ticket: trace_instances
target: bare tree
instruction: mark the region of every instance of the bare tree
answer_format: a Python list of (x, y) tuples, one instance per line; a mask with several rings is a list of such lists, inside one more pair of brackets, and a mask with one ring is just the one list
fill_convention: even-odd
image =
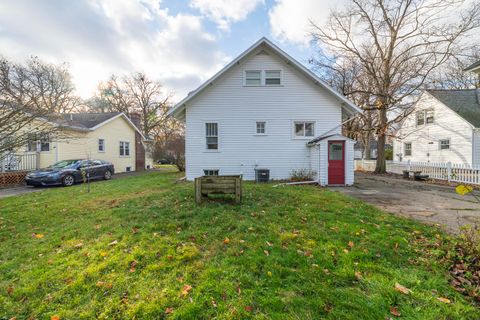
[[(480, 7), (477, 1), (466, 10), (461, 10), (467, 1), (458, 0), (353, 0), (344, 10), (332, 11), (327, 24), (323, 27), (312, 22), (312, 36), (324, 49), (322, 55), (340, 60), (345, 59), (353, 60), (361, 67), (362, 73), (369, 81), (367, 89), (360, 87), (355, 91), (369, 95), (369, 105), (362, 109), (374, 112), (376, 120), (374, 127), (374, 133), (378, 139), (376, 173), (386, 172), (385, 145), (390, 125), (400, 121), (411, 112), (412, 98), (424, 84), (431, 73), (453, 56), (468, 47), (461, 42), (467, 34), (479, 26)], [(446, 14), (455, 10), (458, 19), (454, 20)]]
[(73, 111), (78, 100), (74, 93), (74, 89), (66, 64), (59, 65), (45, 64), (35, 57), (23, 64), (16, 64), (4, 58), (0, 58), (0, 156), (8, 151), (13, 151), (33, 141), (63, 136), (61, 125), (54, 121), (56, 117), (55, 113)]
[(162, 86), (160, 82), (150, 79), (144, 73), (135, 73), (120, 79), (116, 76), (112, 76), (110, 80), (99, 85), (99, 93), (97, 97), (91, 100), (92, 105), (92, 109), (96, 109), (102, 112), (109, 111), (116, 111), (128, 114), (135, 112), (141, 115), (142, 128), (140, 128), (145, 135), (149, 136), (159, 129), (157, 127), (164, 126), (167, 121), (166, 113), (170, 105), (171, 94), (165, 94)]
[(465, 69), (472, 64), (480, 60), (480, 48), (475, 48), (473, 52), (452, 57), (448, 62), (432, 74), (428, 82), (428, 86), (437, 89), (456, 89), (454, 90), (472, 89), (480, 86), (480, 82), (478, 76), (471, 72), (466, 72)]

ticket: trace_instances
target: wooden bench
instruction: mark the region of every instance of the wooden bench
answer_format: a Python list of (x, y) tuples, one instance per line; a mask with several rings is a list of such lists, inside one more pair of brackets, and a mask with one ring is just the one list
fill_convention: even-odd
[(201, 203), (204, 197), (208, 197), (208, 195), (215, 194), (230, 194), (235, 196), (235, 202), (240, 204), (242, 196), (242, 176), (238, 175), (224, 175), (222, 176), (203, 176), (195, 179), (195, 199), (196, 203)]
[(413, 173), (414, 177), (414, 180), (420, 181), (425, 180), (429, 178), (429, 175), (421, 175), (422, 171), (414, 170), (403, 170), (403, 178), (408, 179), (410, 178), (410, 173)]

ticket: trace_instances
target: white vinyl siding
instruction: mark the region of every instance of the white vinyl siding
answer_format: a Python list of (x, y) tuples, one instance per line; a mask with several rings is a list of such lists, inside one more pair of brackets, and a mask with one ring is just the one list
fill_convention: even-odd
[[(341, 123), (342, 115), (341, 102), (329, 92), (316, 84), (272, 53), (267, 55), (254, 52), (225, 73), (210, 86), (191, 100), (186, 107), (186, 179), (191, 180), (204, 174), (203, 169), (218, 168), (222, 175), (242, 174), (245, 180), (254, 180), (256, 168), (270, 169), (270, 179), (289, 179), (291, 169), (311, 168), (311, 148), (306, 147), (306, 143), (310, 138), (294, 139), (293, 121), (310, 121), (315, 122), (314, 134), (320, 134), (332, 129), (331, 134), (341, 133)], [(244, 86), (245, 70), (281, 70), (282, 86)], [(220, 152), (206, 152), (205, 131), (205, 122), (219, 122), (219, 135), (218, 140)], [(257, 121), (263, 121), (267, 118), (266, 125), (267, 134), (261, 137), (255, 134)]]
[[(393, 142), (393, 151), (394, 160), (406, 160), (426, 162), (449, 162), (461, 164), (471, 164), (475, 159), (475, 155), (472, 151), (472, 143), (474, 134), (472, 126), (465, 120), (456, 113), (425, 92), (421, 96), (413, 108), (424, 113), (425, 117), (425, 124), (420, 126), (417, 125), (416, 111), (412, 112), (403, 122)], [(413, 142), (413, 151), (412, 155), (405, 159), (404, 142)], [(449, 149), (441, 149), (439, 140), (450, 139)], [(480, 163), (480, 153), (476, 160)]]

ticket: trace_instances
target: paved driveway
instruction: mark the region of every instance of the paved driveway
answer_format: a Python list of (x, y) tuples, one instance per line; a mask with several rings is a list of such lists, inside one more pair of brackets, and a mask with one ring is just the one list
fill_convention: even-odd
[(408, 217), (429, 223), (442, 225), (449, 232), (456, 233), (461, 225), (478, 223), (480, 226), (480, 206), (471, 195), (463, 196), (456, 194), (453, 187), (433, 185), (420, 182), (405, 180), (399, 178), (361, 173), (355, 172), (355, 185), (351, 187), (336, 187), (332, 189), (360, 199), (379, 207), (385, 211)]

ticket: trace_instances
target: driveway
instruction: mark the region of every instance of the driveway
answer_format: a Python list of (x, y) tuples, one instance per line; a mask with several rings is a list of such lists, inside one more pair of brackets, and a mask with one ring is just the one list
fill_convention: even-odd
[[(0, 199), (8, 197), (20, 195), (28, 193), (36, 192), (46, 190), (52, 188), (57, 188), (57, 186), (47, 187), (36, 188), (31, 186), (19, 186), (10, 188), (0, 189)], [(155, 171), (165, 171), (165, 169), (150, 169), (152, 170), (145, 171), (122, 173), (116, 174), (112, 176), (112, 179), (120, 179), (132, 176), (135, 176), (144, 174)], [(92, 182), (95, 183), (95, 181)]]
[(376, 206), (385, 211), (404, 216), (432, 224), (438, 224), (445, 228), (447, 232), (458, 233), (460, 225), (473, 224), (480, 224), (480, 204), (470, 195), (463, 196), (456, 194), (453, 187), (434, 185), (415, 181), (405, 180), (401, 178), (386, 176), (379, 176), (357, 172), (355, 174), (355, 185), (351, 187), (331, 187), (332, 190), (338, 191), (357, 198)]

